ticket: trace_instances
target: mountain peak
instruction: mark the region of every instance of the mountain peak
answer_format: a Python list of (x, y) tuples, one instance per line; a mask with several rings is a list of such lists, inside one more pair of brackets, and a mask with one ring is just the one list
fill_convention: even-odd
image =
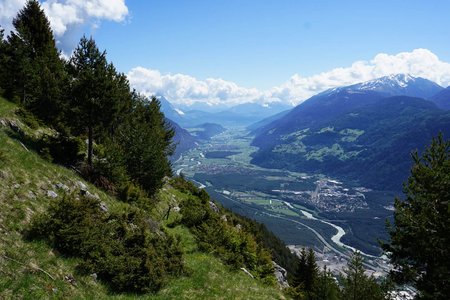
[(357, 88), (363, 90), (376, 90), (387, 86), (392, 87), (405, 88), (409, 85), (415, 83), (418, 78), (412, 76), (408, 74), (392, 74), (386, 76), (365, 82), (359, 84), (353, 85)]
[(385, 76), (364, 82), (355, 84), (348, 86), (335, 88), (325, 92), (327, 94), (342, 92), (352, 93), (369, 91), (378, 92), (385, 94), (388, 96), (397, 96), (401, 95), (424, 98), (427, 99), (431, 97), (443, 89), (443, 88), (434, 82), (424, 78), (418, 77), (414, 77), (409, 74), (400, 73), (402, 74), (393, 74)]

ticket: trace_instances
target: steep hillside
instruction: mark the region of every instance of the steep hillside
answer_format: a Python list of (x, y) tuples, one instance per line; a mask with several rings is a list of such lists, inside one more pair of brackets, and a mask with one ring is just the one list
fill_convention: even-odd
[(176, 146), (175, 152), (172, 156), (173, 161), (174, 160), (178, 159), (181, 154), (195, 147), (197, 142), (196, 138), (190, 134), (187, 130), (183, 128), (178, 124), (170, 119), (167, 119), (168, 123), (171, 125), (175, 132), (175, 134), (173, 138), (173, 141)]
[(285, 116), (254, 131), (255, 137), (253, 144), (261, 148), (254, 155), (252, 162), (265, 167), (282, 168), (299, 171), (312, 171), (354, 180), (373, 188), (401, 190), (401, 183), (406, 179), (410, 166), (409, 152), (413, 149), (422, 150), (429, 140), (441, 130), (447, 137), (450, 133), (450, 114), (439, 109), (431, 101), (405, 96), (385, 98), (394, 92), (403, 93), (416, 92), (422, 95), (431, 88), (440, 90), (438, 86), (424, 80), (407, 77), (397, 76), (391, 78), (387, 77), (361, 84), (329, 90), (311, 98), (295, 108)]
[[(241, 270), (224, 263), (224, 258), (204, 250), (199, 243), (199, 236), (183, 221), (186, 216), (186, 209), (183, 203), (201, 203), (198, 197), (173, 185), (172, 181), (168, 180), (155, 199), (154, 204), (147, 208), (131, 203), (122, 202), (86, 182), (73, 171), (45, 160), (32, 150), (33, 144), (23, 137), (37, 137), (45, 132), (51, 134), (49, 130), (43, 127), (30, 127), (15, 114), (16, 106), (0, 98), (0, 287), (0, 298), (5, 299), (17, 298), (34, 299), (52, 298), (59, 299), (210, 299), (218, 298), (235, 299), (284, 299), (285, 297), (277, 287), (252, 278)], [(101, 274), (97, 272), (86, 274), (80, 271), (81, 258), (74, 256), (68, 256), (57, 250), (46, 240), (26, 236), (35, 219), (47, 211), (49, 207), (54, 207), (63, 199), (69, 199), (71, 194), (80, 199), (90, 197), (99, 203), (99, 211), (106, 215), (111, 215), (139, 210), (145, 215), (152, 228), (159, 228), (154, 232), (161, 236), (171, 236), (178, 240), (182, 251), (183, 263), (186, 270), (184, 275), (170, 278), (156, 294), (136, 294), (118, 293), (101, 278)], [(241, 220), (218, 207), (216, 214), (224, 214), (230, 220), (234, 218)], [(200, 205), (201, 211), (214, 216), (207, 202), (207, 206)], [(229, 230), (235, 226), (224, 222), (225, 229)]]

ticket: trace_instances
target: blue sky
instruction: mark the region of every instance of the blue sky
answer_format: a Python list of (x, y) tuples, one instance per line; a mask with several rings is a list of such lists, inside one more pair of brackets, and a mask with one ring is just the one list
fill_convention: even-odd
[(219, 77), (249, 87), (268, 88), (281, 83), (295, 73), (309, 76), (337, 67), (346, 66), (357, 60), (370, 59), (380, 52), (394, 54), (419, 48), (429, 49), (444, 61), (450, 61), (450, 1), (304, 1), (282, 0), (273, 1), (233, 0), (214, 1), (208, 0), (177, 1), (173, 0), (155, 1), (126, 1), (130, 11), (129, 21), (124, 24), (104, 23), (94, 34), (100, 46), (108, 49), (109, 57), (125, 72), (138, 65), (153, 68), (165, 72), (189, 74), (198, 78)]
[[(331, 87), (359, 82), (398, 72), (424, 77), (447, 87), (450, 83), (450, 1), (446, 0), (381, 0), (377, 1), (285, 0), (104, 0), (45, 0), (40, 2), (48, 16), (60, 46), (68, 55), (83, 34), (92, 35), (101, 49), (106, 49), (109, 58), (119, 70), (127, 74), (133, 87), (146, 94), (162, 94), (175, 103), (184, 104), (203, 102), (213, 105), (225, 104), (230, 105), (249, 101), (256, 102), (284, 101), (295, 104), (318, 92)], [(8, 29), (7, 24), (26, 0), (0, 0), (0, 24)]]

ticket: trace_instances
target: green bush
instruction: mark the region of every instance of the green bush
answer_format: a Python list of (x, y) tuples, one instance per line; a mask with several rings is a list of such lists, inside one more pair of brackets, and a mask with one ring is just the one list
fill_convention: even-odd
[(139, 209), (133, 208), (120, 214), (110, 213), (103, 211), (98, 200), (82, 197), (78, 199), (72, 195), (68, 195), (51, 205), (48, 212), (33, 219), (32, 225), (28, 233), (29, 237), (45, 239), (62, 254), (81, 258), (83, 262), (79, 265), (79, 270), (88, 273), (96, 273), (100, 279), (108, 283), (112, 290), (121, 292), (125, 291), (142, 293), (156, 291), (160, 289), (170, 277), (180, 275), (184, 270), (181, 249), (177, 240), (158, 229), (151, 229), (149, 225), (152, 221), (144, 216)]
[(238, 223), (233, 223), (231, 216), (226, 216), (227, 221), (209, 207), (209, 196), (204, 190), (200, 190), (179, 180), (175, 183), (184, 188), (188, 189), (194, 194), (180, 204), (180, 211), (182, 215), (181, 222), (189, 228), (196, 238), (200, 250), (214, 253), (232, 268), (237, 269), (243, 267), (247, 268), (253, 275), (268, 283), (275, 283), (271, 256), (265, 248), (258, 244), (252, 234), (248, 232)]
[(82, 139), (69, 136), (61, 135), (55, 136), (57, 137), (49, 136), (47, 138), (47, 142), (50, 152), (50, 154), (55, 162), (65, 165), (75, 165), (79, 161), (81, 161), (84, 157), (84, 153), (85, 147), (84, 143)]
[(42, 125), (42, 124), (38, 118), (33, 114), (27, 110), (23, 108), (18, 108), (17, 110), (16, 108), (15, 114), (20, 117), (21, 120), (28, 126), (32, 129), (36, 129), (40, 126)]

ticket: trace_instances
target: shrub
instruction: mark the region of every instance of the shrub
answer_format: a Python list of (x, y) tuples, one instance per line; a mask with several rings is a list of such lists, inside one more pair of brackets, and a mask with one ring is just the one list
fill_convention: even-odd
[(15, 114), (20, 117), (21, 120), (28, 126), (32, 129), (37, 129), (38, 127), (42, 125), (40, 121), (37, 117), (27, 110), (23, 108), (18, 108), (17, 110), (16, 108)]
[(68, 195), (53, 204), (46, 213), (35, 218), (28, 233), (29, 237), (45, 239), (54, 247), (63, 254), (81, 258), (83, 262), (79, 266), (79, 270), (90, 273), (96, 272), (100, 279), (108, 283), (113, 291), (126, 291), (142, 293), (160, 290), (169, 277), (181, 274), (184, 270), (179, 241), (159, 230), (151, 230), (149, 224), (151, 220), (145, 217), (139, 209), (132, 208), (120, 214), (110, 213), (103, 211), (98, 200), (82, 197), (78, 199), (72, 195)]
[(265, 248), (258, 244), (252, 234), (248, 232), (238, 223), (234, 224), (231, 217), (228, 217), (229, 221), (226, 221), (210, 208), (209, 201), (209, 196), (204, 190), (200, 190), (180, 180), (176, 180), (177, 185), (189, 190), (194, 194), (180, 204), (182, 217), (180, 222), (188, 227), (195, 236), (200, 250), (207, 252), (213, 252), (227, 264), (235, 269), (243, 267), (247, 268), (253, 275), (268, 283), (274, 283), (273, 267), (271, 257), (269, 253)]
[(81, 161), (84, 157), (84, 152), (85, 146), (82, 139), (64, 135), (59, 135), (55, 137), (53, 136), (47, 136), (46, 142), (47, 142), (50, 154), (55, 162), (65, 165), (75, 165), (79, 161)]

